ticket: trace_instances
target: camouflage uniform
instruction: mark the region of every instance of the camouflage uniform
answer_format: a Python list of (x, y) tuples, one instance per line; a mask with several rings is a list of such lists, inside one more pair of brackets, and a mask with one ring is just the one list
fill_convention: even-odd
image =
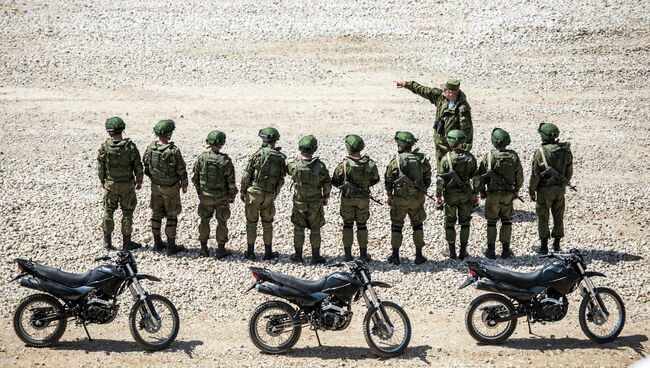
[[(423, 86), (414, 81), (410, 81), (406, 82), (404, 87), (426, 99), (436, 106), (436, 121), (441, 120), (443, 123), (439, 129), (434, 129), (434, 140), (436, 147), (436, 165), (439, 170), (441, 160), (446, 153), (450, 150), (445, 138), (446, 133), (452, 130), (462, 130), (467, 138), (463, 148), (467, 150), (471, 150), (473, 139), (473, 128), (471, 114), (471, 109), (464, 92), (460, 91), (460, 81), (456, 80), (450, 80), (440, 88)], [(458, 90), (459, 94), (456, 101), (452, 103), (443, 95), (444, 89)]]
[[(501, 219), (501, 227), (499, 239), (502, 245), (502, 257), (506, 258), (512, 255), (510, 249), (513, 209), (513, 201), (523, 184), (524, 179), (521, 162), (516, 152), (505, 148), (511, 142), (507, 135), (507, 143), (494, 145), (498, 147), (484, 156), (479, 166), (478, 174), (481, 178), (478, 186), (482, 198), (486, 198), (485, 205), (485, 217), (487, 221), (487, 249), (485, 253), (488, 258), (495, 258), (495, 246), (497, 235), (496, 223)], [(498, 180), (492, 180), (489, 176), (488, 171), (492, 171), (494, 176), (502, 178), (502, 182)], [(493, 131), (493, 143), (495, 135), (505, 131), (501, 130), (497, 131), (498, 128)]]
[[(427, 260), (422, 254), (422, 250), (425, 245), (424, 239), (423, 226), (427, 216), (424, 206), (426, 190), (431, 186), (431, 165), (425, 155), (417, 150), (411, 151), (411, 147), (417, 141), (410, 132), (398, 132), (395, 139), (400, 147), (400, 151), (389, 162), (385, 172), (385, 187), (388, 197), (392, 197), (392, 204), (390, 208), (391, 228), (391, 237), (392, 255), (387, 259), (390, 263), (400, 265), (399, 252), (403, 240), (402, 233), (405, 218), (408, 214), (413, 231), (413, 239), (416, 249), (416, 255), (415, 264), (421, 264)], [(401, 176), (403, 175), (412, 180), (415, 186), (408, 185)]]
[[(320, 229), (325, 223), (323, 201), (329, 198), (331, 190), (331, 178), (325, 165), (318, 157), (308, 158), (303, 155), (292, 160), (287, 164), (288, 173), (292, 178), (294, 184), (293, 207), (291, 220), (294, 225), (294, 242), (295, 254), (291, 257), (295, 261), (301, 261), (306, 228), (310, 229), (310, 242), (312, 250), (312, 263), (322, 263), (326, 260), (320, 256), (320, 248), (321, 242)], [(312, 135), (301, 138), (300, 143), (307, 142), (314, 144), (304, 143), (312, 149), (305, 150), (302, 143), (299, 147), (303, 153), (313, 153), (316, 149), (316, 140)]]
[[(556, 140), (560, 132), (555, 125), (547, 123), (540, 125), (539, 131), (542, 136), (543, 142), (542, 147), (534, 152), (531, 167), (531, 175), (529, 183), (529, 194), (532, 198), (536, 198), (536, 212), (538, 220), (538, 233), (542, 244), (538, 251), (545, 254), (548, 250), (548, 240), (551, 235), (554, 239), (553, 247), (555, 251), (560, 251), (560, 241), (564, 234), (563, 220), (565, 209), (565, 184), (558, 178), (546, 175), (542, 178), (541, 173), (549, 166), (553, 167), (559, 174), (570, 181), (573, 174), (573, 157), (569, 143), (561, 143)], [(549, 231), (549, 211), (553, 217), (553, 227), (552, 232)], [(553, 134), (543, 134), (546, 129)]]
[(264, 259), (271, 259), (277, 257), (277, 253), (272, 251), (273, 231), (273, 222), (276, 211), (275, 200), (284, 184), (287, 170), (286, 161), (286, 156), (280, 152), (280, 148), (272, 148), (270, 142), (265, 142), (249, 159), (242, 175), (241, 184), (241, 190), (245, 203), (246, 226), (248, 250), (245, 255), (248, 259), (255, 260), (254, 247), (257, 236), (257, 226), (260, 218), (262, 222), (263, 240), (265, 247)]

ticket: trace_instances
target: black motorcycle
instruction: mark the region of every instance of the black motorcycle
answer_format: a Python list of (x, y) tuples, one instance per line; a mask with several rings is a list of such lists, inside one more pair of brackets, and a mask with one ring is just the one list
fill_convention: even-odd
[(579, 320), (582, 331), (592, 340), (598, 343), (610, 342), (616, 339), (623, 329), (625, 321), (625, 310), (623, 301), (613, 289), (594, 286), (591, 277), (605, 277), (603, 273), (586, 271), (586, 261), (578, 250), (573, 249), (568, 253), (552, 253), (541, 257), (556, 259), (539, 270), (528, 273), (513, 272), (502, 268), (485, 265), (479, 262), (467, 262), (470, 275), (460, 288), (473, 284), (480, 290), (489, 291), (494, 293), (480, 295), (469, 304), (465, 318), (466, 327), (471, 336), (480, 343), (497, 344), (507, 340), (515, 330), (518, 318), (526, 317), (531, 334), (530, 324), (538, 322), (543, 324), (562, 320), (567, 314), (569, 302), (566, 296), (579, 288), (583, 298), (579, 308)]
[(46, 293), (32, 294), (22, 300), (15, 311), (13, 322), (15, 331), (19, 338), (29, 346), (36, 347), (45, 347), (57, 342), (64, 333), (69, 319), (75, 319), (77, 324), (82, 325), (91, 341), (86, 325), (91, 323), (106, 324), (114, 320), (118, 311), (117, 297), (128, 288), (133, 296), (134, 302), (129, 318), (131, 332), (135, 340), (146, 350), (153, 351), (167, 348), (175, 339), (179, 330), (179, 316), (172, 302), (160, 295), (149, 295), (140, 284), (140, 280), (160, 281), (158, 277), (138, 273), (136, 262), (132, 254), (127, 251), (120, 251), (115, 257), (104, 256), (94, 259), (98, 261), (113, 261), (114, 264), (105, 264), (81, 274), (68, 273), (24, 259), (14, 259), (21, 273), (11, 281), (20, 280), (20, 285)]
[(304, 280), (265, 269), (250, 267), (256, 282), (247, 291), (256, 288), (259, 292), (284, 299), (296, 305), (297, 309), (282, 301), (274, 300), (262, 303), (253, 312), (249, 325), (249, 334), (254, 344), (263, 352), (277, 354), (285, 352), (296, 344), (300, 337), (302, 326), (308, 326), (314, 330), (319, 344), (318, 330), (343, 331), (350, 325), (352, 318), (351, 303), (363, 297), (368, 309), (363, 322), (363, 331), (367, 344), (380, 357), (390, 357), (400, 355), (408, 345), (411, 337), (411, 326), (408, 316), (400, 306), (394, 303), (380, 300), (375, 291), (375, 287), (390, 288), (388, 284), (371, 280), (369, 270), (362, 260), (332, 264), (331, 267), (345, 267), (347, 271), (339, 271), (315, 281)]

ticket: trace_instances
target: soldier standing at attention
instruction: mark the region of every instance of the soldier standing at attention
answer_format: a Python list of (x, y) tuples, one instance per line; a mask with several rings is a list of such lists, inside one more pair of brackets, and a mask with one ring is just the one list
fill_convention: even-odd
[(502, 247), (501, 258), (507, 258), (513, 255), (510, 246), (513, 211), (513, 200), (518, 197), (518, 193), (523, 184), (524, 179), (522, 165), (516, 152), (505, 148), (512, 142), (507, 131), (496, 127), (491, 134), (491, 139), (494, 149), (484, 156), (479, 166), (478, 174), (480, 178), (479, 185), (480, 197), (485, 200), (485, 217), (487, 221), (487, 249), (484, 256), (491, 259), (495, 258), (495, 246), (497, 235), (496, 223), (501, 219), (500, 240)]
[[(538, 219), (538, 232), (541, 243), (540, 247), (534, 247), (534, 251), (543, 254), (548, 254), (548, 240), (551, 235), (554, 239), (553, 250), (559, 253), (561, 239), (564, 235), (563, 219), (565, 210), (565, 195), (566, 187), (573, 175), (573, 156), (568, 142), (560, 143), (558, 137), (560, 132), (557, 126), (551, 123), (543, 123), (537, 128), (542, 140), (542, 147), (535, 151), (531, 165), (531, 175), (529, 183), (529, 194), (531, 201), (536, 202), (536, 212)], [(549, 233), (549, 210), (553, 217), (553, 230)]]
[(301, 262), (303, 246), (305, 239), (305, 229), (310, 228), (310, 242), (312, 249), (311, 264), (320, 264), (326, 261), (320, 254), (321, 237), (320, 230), (325, 222), (323, 206), (327, 205), (331, 190), (331, 179), (325, 164), (317, 157), (312, 156), (318, 148), (316, 137), (309, 135), (301, 138), (298, 143), (301, 155), (288, 162), (288, 173), (292, 178), (294, 184), (293, 207), (291, 220), (294, 225), (294, 244), (295, 252), (290, 259), (295, 262)]
[(357, 238), (360, 254), (360, 258), (366, 261), (370, 260), (367, 250), (368, 238), (367, 222), (370, 216), (369, 205), (370, 188), (380, 181), (378, 170), (374, 161), (365, 155), (361, 156), (361, 152), (365, 146), (363, 139), (357, 135), (348, 135), (345, 139), (345, 144), (348, 155), (336, 168), (332, 177), (332, 184), (341, 189), (341, 197), (340, 214), (343, 220), (343, 235), (342, 239), (346, 261), (352, 261), (353, 228), (355, 221), (357, 226)]
[(165, 233), (167, 238), (166, 251), (167, 256), (172, 255), (185, 249), (175, 244), (177, 221), (177, 217), (182, 211), (180, 189), (186, 194), (188, 185), (188, 176), (185, 163), (179, 149), (170, 140), (176, 125), (173, 120), (161, 120), (154, 127), (154, 132), (158, 138), (147, 147), (143, 159), (145, 173), (151, 180), (151, 201), (150, 205), (152, 209), (151, 226), (154, 239), (154, 251), (162, 251), (165, 247), (161, 237), (161, 225), (163, 217), (166, 217)]
[(417, 140), (411, 132), (400, 131), (395, 134), (394, 139), (398, 147), (398, 152), (388, 165), (385, 172), (385, 186), (387, 194), (387, 203), (390, 207), (391, 227), (391, 240), (392, 252), (387, 261), (395, 265), (400, 265), (399, 251), (402, 243), (402, 233), (405, 217), (409, 216), (413, 232), (413, 239), (416, 249), (415, 264), (422, 264), (428, 260), (421, 254), (425, 244), (424, 239), (423, 224), (427, 216), (424, 207), (426, 193), (431, 184), (431, 167), (429, 161), (424, 154), (412, 149)]
[(433, 126), (434, 132), (434, 140), (436, 148), (436, 164), (439, 171), (441, 160), (444, 156), (451, 148), (447, 143), (445, 137), (447, 132), (454, 130), (461, 130), (465, 134), (466, 138), (462, 148), (466, 150), (471, 150), (473, 138), (473, 129), (470, 106), (466, 99), (466, 95), (460, 89), (460, 81), (456, 79), (450, 79), (439, 88), (423, 86), (414, 81), (396, 81), (397, 88), (405, 88), (415, 93), (428, 100), (436, 106), (436, 119)]
[(477, 165), (475, 157), (468, 151), (463, 148), (466, 137), (461, 130), (452, 130), (447, 133), (447, 143), (453, 150), (446, 154), (440, 164), (440, 170), (438, 174), (436, 193), (437, 205), (442, 205), (444, 196), (445, 233), (448, 244), (450, 259), (456, 259), (455, 243), (456, 237), (455, 225), (457, 220), (460, 225), (460, 251), (457, 257), (463, 260), (469, 255), (467, 251), (473, 207), (478, 201), (476, 190), (471, 188), (470, 182), (477, 172)]
[(213, 216), (217, 218), (216, 238), (218, 246), (215, 256), (218, 260), (231, 254), (224, 248), (228, 240), (228, 231), (227, 222), (231, 214), (229, 204), (233, 202), (238, 191), (235, 182), (235, 168), (230, 158), (220, 150), (226, 143), (226, 134), (215, 129), (209, 133), (206, 140), (209, 150), (202, 153), (194, 164), (192, 181), (197, 191), (199, 197), (198, 214), (201, 220), (199, 226), (200, 254), (205, 257), (209, 257), (208, 241), (210, 234), (210, 221)]
[(265, 250), (263, 259), (268, 260), (276, 258), (280, 255), (272, 250), (273, 232), (273, 222), (276, 211), (275, 206), (275, 200), (284, 184), (287, 170), (286, 163), (286, 155), (280, 152), (281, 148), (275, 146), (280, 137), (277, 129), (270, 127), (259, 130), (258, 136), (262, 139), (262, 146), (249, 159), (242, 175), (240, 199), (245, 203), (246, 227), (248, 249), (243, 256), (250, 260), (255, 260), (254, 246), (257, 235), (257, 225), (260, 218), (262, 222), (263, 240)]
[(133, 215), (137, 202), (136, 190), (140, 190), (142, 186), (143, 170), (140, 154), (135, 144), (128, 138), (123, 138), (122, 134), (125, 127), (124, 121), (118, 117), (111, 117), (106, 120), (105, 128), (110, 137), (100, 146), (97, 158), (97, 168), (99, 179), (104, 189), (104, 213), (102, 225), (104, 236), (104, 245), (107, 250), (114, 250), (112, 243), (112, 233), (114, 229), (114, 212), (120, 206), (122, 210), (121, 230), (123, 238), (123, 250), (133, 250), (139, 248), (140, 244), (131, 241)]

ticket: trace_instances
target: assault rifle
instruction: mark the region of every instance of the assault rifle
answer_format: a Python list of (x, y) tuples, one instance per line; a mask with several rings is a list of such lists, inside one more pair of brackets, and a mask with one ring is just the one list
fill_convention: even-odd
[[(456, 171), (454, 170), (450, 170), (452, 171), (438, 175), (441, 177), (451, 177), (451, 182), (449, 183), (453, 183), (464, 190), (470, 197), (471, 198), (475, 196), (475, 195), (472, 191), (460, 177)], [(478, 206), (478, 203), (473, 203), (472, 205), (475, 210)]]
[(369, 193), (363, 190), (355, 184), (351, 182), (347, 181), (346, 180), (343, 184), (337, 187), (340, 191), (348, 190), (350, 191), (359, 193), (380, 205), (384, 204), (375, 198)]
[(413, 180), (409, 177), (403, 173), (401, 173), (399, 177), (394, 182), (394, 184), (397, 184), (402, 183), (407, 186), (416, 189), (422, 193), (428, 198), (434, 201), (436, 200), (435, 198), (429, 195), (427, 190), (421, 186), (419, 185)]
[(508, 184), (505, 178), (492, 170), (488, 170), (486, 173), (480, 176), (481, 179), (488, 178), (495, 181), (498, 186), (513, 194), (514, 198), (518, 199), (523, 203), (524, 201), (514, 189), (511, 185)]
[(549, 176), (553, 178), (559, 179), (564, 185), (568, 187), (572, 190), (576, 192), (577, 192), (577, 190), (575, 186), (571, 185), (570, 181), (551, 166), (547, 166), (547, 168), (542, 172), (540, 174), (541, 177)]

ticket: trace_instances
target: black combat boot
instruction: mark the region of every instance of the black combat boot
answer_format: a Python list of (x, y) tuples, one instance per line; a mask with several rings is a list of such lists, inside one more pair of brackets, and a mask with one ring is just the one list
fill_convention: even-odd
[(561, 252), (560, 245), (561, 238), (554, 238), (553, 245), (553, 251), (556, 252)]
[(360, 260), (361, 258), (364, 262), (368, 262), (371, 261), (371, 256), (368, 254), (367, 247), (361, 247), (359, 248), (360, 252)]
[(489, 259), (494, 259), (496, 258), (495, 249), (495, 244), (493, 243), (489, 243), (488, 242), (486, 251), (484, 253), (485, 257)]
[(469, 256), (469, 254), (467, 251), (467, 244), (465, 244), (461, 243), (458, 258), (461, 260), (463, 260)]
[(254, 251), (254, 244), (248, 244), (247, 249), (244, 253), (244, 258), (249, 260), (254, 261), (256, 258)]
[(533, 251), (541, 255), (545, 255), (548, 254), (548, 239), (540, 239), (541, 243), (540, 246), (535, 246), (533, 247)]
[(104, 235), (104, 245), (105, 249), (111, 251), (116, 249), (112, 244), (112, 235), (109, 233), (105, 234)]
[(415, 265), (419, 265), (425, 263), (427, 260), (427, 258), (423, 256), (422, 251), (422, 247), (417, 247), (416, 250), (416, 256), (414, 260)]
[(263, 260), (270, 260), (275, 259), (279, 257), (279, 253), (277, 252), (272, 251), (272, 244), (265, 244), (265, 250), (263, 258)]
[(449, 258), (453, 260), (457, 258), (455, 246), (455, 243), (448, 242), (448, 247), (449, 255), (448, 253)]
[(201, 244), (199, 254), (203, 257), (209, 257), (209, 250), (208, 245), (207, 247), (208, 242), (206, 239), (205, 241), (201, 241), (200, 244)]
[(295, 248), (295, 253), (289, 257), (292, 262), (298, 263), (302, 263), (303, 262), (302, 253), (302, 248)]
[(156, 235), (153, 235), (154, 240), (154, 244), (153, 251), (161, 252), (165, 249), (166, 245), (162, 240), (162, 238), (160, 234)]
[(140, 244), (132, 241), (130, 235), (123, 235), (123, 245), (122, 250), (124, 250), (131, 251), (142, 247)]
[(399, 252), (399, 248), (394, 248), (392, 249), (392, 253), (387, 259), (387, 261), (392, 264), (397, 266), (400, 265), (400, 259)]
[(322, 264), (326, 263), (326, 259), (320, 255), (320, 249), (318, 248), (312, 248), (312, 255), (310, 263), (313, 265)]
[(514, 255), (510, 248), (510, 243), (504, 242), (502, 242), (502, 249), (501, 258), (506, 259), (514, 256)]
[(345, 253), (344, 257), (344, 261), (349, 262), (353, 260), (352, 254), (351, 247), (344, 247), (344, 253)]
[(232, 253), (225, 248), (225, 243), (219, 243), (218, 246), (215, 256), (216, 259), (222, 259), (230, 255)]
[(185, 248), (183, 247), (177, 246), (175, 242), (175, 238), (168, 238), (167, 241), (168, 239), (166, 246), (166, 254), (167, 256), (171, 256), (177, 254), (177, 253), (185, 250)]

